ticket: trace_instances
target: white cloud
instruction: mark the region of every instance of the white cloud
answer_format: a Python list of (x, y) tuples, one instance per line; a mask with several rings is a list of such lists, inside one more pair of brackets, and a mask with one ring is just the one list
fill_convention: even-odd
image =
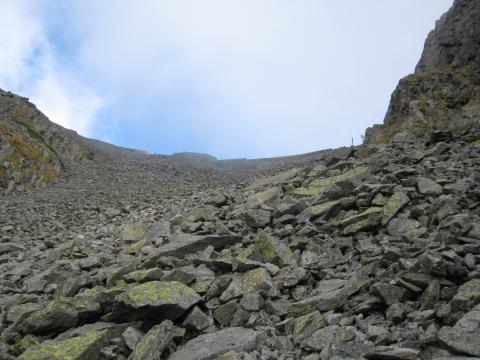
[[(366, 127), (382, 121), (390, 95), (399, 78), (411, 72), (420, 54), (425, 36), (453, 0), (407, 0), (396, 2), (343, 0), (337, 2), (314, 0), (135, 0), (111, 0), (53, 1), (0, 0), (0, 21), (7, 21), (6, 32), (0, 33), (0, 65), (0, 86), (9, 86), (31, 97), (51, 119), (86, 134), (99, 136), (91, 132), (92, 125), (98, 125), (98, 109), (107, 109), (113, 126), (100, 124), (103, 128), (134, 129), (120, 138), (109, 132), (110, 138), (119, 144), (132, 146), (135, 136), (142, 138), (134, 144), (158, 152), (185, 151), (206, 151), (221, 157), (244, 156), (268, 156), (306, 152), (328, 147), (348, 145), (353, 137), (358, 142)], [(45, 34), (53, 29), (74, 50), (62, 63), (57, 59), (59, 49), (53, 48)], [(41, 4), (48, 4), (49, 9), (63, 7), (51, 16), (44, 16)], [(142, 139), (159, 139), (144, 145)]]
[(103, 104), (102, 98), (85, 85), (57, 62), (55, 52), (47, 36), (47, 24), (43, 14), (40, 2), (16, 0), (3, 0), (0, 6), (0, 22), (2, 26), (0, 37), (0, 87), (27, 96), (53, 121), (65, 127), (76, 130), (83, 135), (89, 135), (96, 113)]
[(309, 151), (332, 146), (348, 145), (353, 137), (358, 144), (366, 127), (382, 121), (391, 92), (399, 78), (411, 72), (419, 57), (425, 36), (434, 25), (434, 20), (447, 9), (451, 0), (430, 0), (420, 4), (415, 0), (384, 3), (377, 0), (332, 2), (312, 0), (299, 1), (285, 0), (184, 0), (144, 1), (122, 1), (107, 0), (100, 2), (86, 1), (76, 2), (77, 26), (85, 32), (80, 52), (80, 62), (96, 77), (101, 77), (132, 110), (148, 102), (152, 112), (156, 111), (150, 99), (159, 99), (160, 103), (168, 101), (178, 92), (193, 97), (188, 109), (177, 108), (177, 116), (188, 118), (188, 127), (202, 143), (204, 148), (215, 154), (268, 156)]

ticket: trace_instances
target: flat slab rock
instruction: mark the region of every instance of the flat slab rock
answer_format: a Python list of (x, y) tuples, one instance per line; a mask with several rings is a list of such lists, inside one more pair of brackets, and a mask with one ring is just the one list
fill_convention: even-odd
[(378, 346), (370, 351), (364, 355), (365, 358), (371, 360), (414, 360), (418, 359), (419, 352), (420, 351), (408, 348), (403, 348), (392, 346)]
[(157, 318), (168, 319), (175, 319), (182, 315), (191, 307), (200, 301), (201, 297), (192, 289), (182, 283), (175, 281), (152, 281), (146, 283), (130, 286), (123, 292), (116, 296), (112, 313), (112, 318), (116, 319), (125, 317), (133, 319), (148, 319), (154, 314)]
[(237, 327), (223, 329), (214, 333), (202, 335), (190, 341), (174, 353), (170, 355), (169, 360), (213, 360), (222, 355), (230, 351), (253, 351), (257, 346), (266, 336), (265, 332)]
[(188, 254), (194, 253), (203, 250), (209, 246), (213, 246), (216, 250), (228, 246), (230, 246), (242, 240), (242, 236), (230, 235), (205, 235), (205, 236), (185, 234), (186, 235), (179, 235), (171, 237), (171, 242), (158, 248), (152, 255), (157, 257), (166, 256), (182, 257)]
[(479, 304), (466, 314), (452, 327), (447, 326), (440, 329), (438, 336), (439, 341), (456, 352), (467, 354), (478, 357), (480, 357), (480, 304)]

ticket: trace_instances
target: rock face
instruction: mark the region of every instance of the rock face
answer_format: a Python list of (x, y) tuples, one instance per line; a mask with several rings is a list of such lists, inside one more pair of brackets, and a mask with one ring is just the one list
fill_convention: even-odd
[[(196, 154), (183, 154), (172, 157), (153, 156), (85, 139), (78, 143), (95, 150), (94, 162), (66, 162), (62, 180), (47, 187), (0, 195), (0, 359), (191, 359), (238, 360), (461, 359), (480, 358), (480, 136), (472, 126), (463, 132), (436, 132), (426, 140), (421, 136), (395, 134), (394, 142), (331, 150), (296, 157), (227, 163)], [(439, 23), (427, 42), (428, 46), (416, 76), (417, 85), (440, 96), (459, 94), (473, 84), (471, 77), (460, 83), (454, 77), (466, 76), (463, 69), (478, 62), (469, 51), (475, 39), (461, 32), (466, 23), (475, 25), (477, 2), (456, 1), (453, 9)], [(62, 147), (49, 136), (49, 126), (37, 123), (34, 128), (54, 150)], [(399, 93), (399, 102), (420, 94), (415, 87), (406, 89), (404, 81)], [(455, 53), (442, 46), (460, 40), (468, 41), (468, 48), (457, 47)], [(436, 68), (444, 63), (437, 58), (453, 62), (445, 74)], [(465, 103), (448, 111), (463, 111)], [(20, 106), (24, 99), (9, 99)], [(458, 27), (453, 33), (444, 29)]]
[(248, 329), (232, 327), (210, 334), (200, 336), (190, 341), (169, 357), (169, 360), (181, 360), (185, 359), (200, 360), (213, 360), (222, 355), (230, 351), (250, 351), (256, 348), (260, 341), (266, 337), (265, 333)]
[(367, 130), (365, 143), (374, 143), (387, 142), (411, 136), (418, 137), (431, 137), (435, 131), (442, 131), (444, 134), (435, 134), (432, 138), (456, 135), (479, 133), (480, 97), (480, 7), (477, 1), (455, 0), (452, 7), (437, 23), (435, 29), (428, 35), (423, 53), (414, 73), (401, 80), (393, 94), (383, 125), (377, 125)]

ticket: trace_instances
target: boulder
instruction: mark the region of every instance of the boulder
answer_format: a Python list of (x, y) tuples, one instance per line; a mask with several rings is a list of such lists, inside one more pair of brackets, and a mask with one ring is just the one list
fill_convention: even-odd
[(42, 343), (39, 347), (26, 350), (24, 353), (20, 355), (19, 360), (63, 360), (67, 359), (72, 360), (93, 360), (102, 359), (100, 351), (104, 346), (108, 345), (110, 338), (108, 329), (101, 331), (92, 331), (80, 336), (74, 337), (67, 339)]
[(220, 300), (224, 302), (228, 301), (232, 299), (240, 297), (248, 293), (255, 293), (261, 291), (267, 291), (273, 287), (272, 280), (269, 274), (266, 269), (262, 268), (251, 270), (245, 273), (240, 275), (236, 275), (225, 290), (220, 296)]
[(252, 329), (248, 329), (239, 327), (228, 328), (212, 333), (199, 336), (191, 340), (181, 347), (168, 358), (168, 360), (214, 360), (223, 355), (231, 351), (246, 352), (255, 350), (259, 346), (260, 342), (266, 338), (266, 334), (262, 331), (256, 331)]
[(121, 319), (125, 318), (132, 319), (150, 319), (153, 315), (158, 319), (175, 319), (181, 316), (190, 308), (202, 299), (194, 290), (179, 282), (173, 281), (167, 282), (155, 281), (143, 283), (143, 284), (127, 286), (125, 290), (119, 294), (115, 296), (111, 318), (114, 319)]
[(135, 346), (128, 360), (160, 360), (165, 349), (169, 347), (173, 339), (184, 336), (185, 330), (181, 328), (174, 326), (172, 322), (167, 320), (160, 324), (152, 327), (147, 333)]
[(232, 245), (241, 241), (243, 237), (232, 235), (197, 235), (183, 234), (181, 235), (172, 236), (171, 242), (160, 247), (147, 257), (144, 262), (144, 266), (151, 264), (155, 264), (159, 258), (168, 256), (179, 257), (183, 257), (188, 254), (194, 253), (205, 250), (207, 247), (211, 246), (215, 249), (220, 249)]
[(438, 338), (441, 343), (456, 352), (473, 356), (480, 357), (480, 305), (478, 305), (463, 316), (453, 327), (447, 326), (441, 328), (438, 333)]

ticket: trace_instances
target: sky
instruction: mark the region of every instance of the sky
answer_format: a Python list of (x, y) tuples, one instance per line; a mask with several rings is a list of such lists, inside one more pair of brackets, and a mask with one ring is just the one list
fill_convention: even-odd
[(452, 4), (454, 0), (337, 0), (61, 0), (0, 0), (0, 88), (28, 97), (51, 120), (82, 135), (122, 146), (163, 154), (187, 151), (208, 153), (219, 158), (254, 158), (289, 155), (336, 147), (359, 144), (366, 128), (383, 121), (391, 94), (400, 78), (413, 72), (420, 57), (427, 34), (434, 28), (435, 22)]

